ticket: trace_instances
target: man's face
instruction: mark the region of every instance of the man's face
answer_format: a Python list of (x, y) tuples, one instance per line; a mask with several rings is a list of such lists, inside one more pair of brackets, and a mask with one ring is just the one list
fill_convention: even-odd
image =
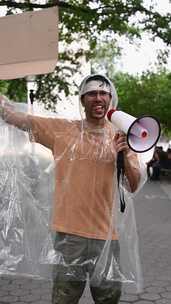
[(88, 92), (82, 96), (82, 104), (85, 109), (85, 112), (87, 120), (92, 121), (96, 121), (103, 120), (108, 110), (110, 104), (111, 98), (111, 94), (106, 92), (102, 90), (95, 90)]

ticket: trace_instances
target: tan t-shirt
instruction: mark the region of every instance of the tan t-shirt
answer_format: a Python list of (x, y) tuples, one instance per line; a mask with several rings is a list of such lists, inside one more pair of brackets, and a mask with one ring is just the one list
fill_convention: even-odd
[(114, 227), (112, 216), (112, 209), (115, 202), (115, 196), (117, 184), (116, 175), (116, 153), (114, 143), (114, 132), (110, 123), (106, 121), (104, 129), (94, 129), (82, 125), (82, 121), (70, 121), (63, 119), (37, 117), (29, 115), (29, 119), (31, 124), (31, 128), (35, 141), (51, 149), (55, 160), (55, 193), (52, 220), (51, 226), (53, 230), (77, 235), (89, 238), (102, 239), (106, 239), (109, 237), (116, 240), (118, 237)]

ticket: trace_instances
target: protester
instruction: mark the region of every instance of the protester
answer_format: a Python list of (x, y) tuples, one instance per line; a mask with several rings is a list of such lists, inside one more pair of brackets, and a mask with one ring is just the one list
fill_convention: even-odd
[[(137, 154), (129, 149), (126, 140), (126, 136), (121, 132), (115, 131), (111, 123), (106, 120), (106, 114), (110, 106), (117, 106), (117, 96), (114, 86), (106, 76), (98, 75), (90, 75), (83, 80), (79, 88), (80, 106), (84, 111), (85, 117), (80, 120), (71, 120), (40, 117), (17, 112), (11, 109), (1, 95), (0, 99), (1, 109), (1, 116), (6, 122), (26, 131), (31, 131), (35, 141), (43, 145), (52, 151), (56, 165), (55, 170), (55, 192), (51, 228), (55, 233), (55, 242), (54, 247), (58, 258), (54, 265), (53, 276), (53, 285), (52, 304), (77, 304), (83, 292), (88, 275), (91, 293), (95, 303), (118, 304), (121, 295), (122, 279), (120, 264), (119, 243), (117, 230), (113, 218), (113, 214), (116, 210), (117, 174), (116, 162), (118, 152), (123, 151), (124, 161), (125, 184), (130, 193), (135, 192), (139, 185), (142, 174)], [(97, 266), (108, 244), (108, 256), (104, 259), (99, 272), (97, 276)], [(92, 278), (99, 278), (98, 285)]]

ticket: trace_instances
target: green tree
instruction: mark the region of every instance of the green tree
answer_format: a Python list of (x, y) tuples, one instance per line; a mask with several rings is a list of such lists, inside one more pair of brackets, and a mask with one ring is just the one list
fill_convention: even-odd
[(170, 121), (171, 113), (170, 101), (171, 99), (171, 73), (165, 70), (161, 70), (156, 73), (147, 71), (147, 72), (140, 76), (134, 76), (124, 73), (120, 73), (116, 74), (113, 80), (117, 88), (119, 100), (119, 108), (124, 111), (136, 117), (139, 117), (143, 115), (150, 115), (154, 116), (159, 119), (162, 126), (162, 129), (165, 134), (171, 133), (171, 119)]
[(7, 90), (7, 85), (8, 85), (6, 81), (2, 80), (0, 80), (0, 90), (1, 94), (6, 94)]
[[(59, 26), (59, 40), (69, 47), (74, 40), (79, 44), (80, 40), (85, 39), (88, 43), (90, 49), (86, 50), (81, 46), (75, 51), (70, 48), (65, 51), (60, 53), (58, 63), (54, 73), (47, 75), (42, 75), (37, 77), (38, 89), (36, 94), (38, 99), (44, 102), (49, 107), (56, 103), (59, 96), (59, 92), (64, 92), (66, 96), (69, 94), (69, 85), (73, 75), (80, 65), (80, 58), (84, 55), (87, 59), (91, 58), (97, 44), (102, 38), (107, 41), (113, 37), (124, 35), (131, 39), (134, 37), (141, 37), (141, 34), (144, 30), (150, 32), (153, 38), (158, 37), (162, 39), (167, 45), (170, 45), (171, 37), (171, 31), (170, 26), (171, 18), (171, 14), (160, 15), (155, 9), (155, 5), (148, 8), (143, 5), (143, 0), (85, 0), (68, 0), (67, 2), (55, 0), (47, 0), (45, 4), (38, 4), (35, 0), (19, 1), (1, 0), (0, 5), (6, 6), (8, 10), (8, 14), (16, 13), (16, 7), (22, 11), (58, 5), (59, 9), (59, 15), (60, 19)], [(54, 89), (57, 85), (57, 94)], [(18, 94), (17, 85), (15, 94)]]
[(121, 55), (121, 49), (118, 47), (117, 42), (115, 39), (111, 39), (110, 41), (102, 41), (96, 45), (96, 46), (93, 52), (92, 50), (92, 55), (90, 59), (91, 65), (91, 72), (94, 73), (99, 73), (103, 72), (105, 74), (111, 79), (116, 72), (116, 68), (115, 70), (116, 63), (119, 59)]
[(26, 80), (24, 79), (14, 79), (16, 80), (8, 81), (0, 80), (0, 93), (5, 95), (8, 96), (9, 99), (12, 99), (18, 102), (25, 102), (27, 99), (27, 95)]

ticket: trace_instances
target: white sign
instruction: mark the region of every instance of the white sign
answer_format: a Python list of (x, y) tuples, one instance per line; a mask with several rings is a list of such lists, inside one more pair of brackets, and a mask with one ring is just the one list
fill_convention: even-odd
[(26, 76), (50, 73), (55, 69), (58, 53), (58, 7), (54, 7), (46, 9), (19, 14), (0, 17), (0, 80), (22, 78)]

